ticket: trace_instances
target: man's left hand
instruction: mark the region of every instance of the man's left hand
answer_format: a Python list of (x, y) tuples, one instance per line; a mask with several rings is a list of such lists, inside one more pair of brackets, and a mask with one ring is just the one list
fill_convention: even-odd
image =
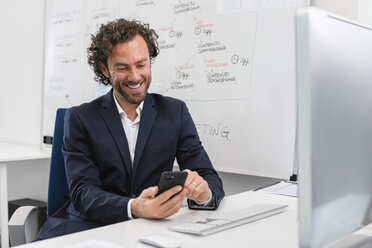
[(189, 173), (185, 182), (184, 186), (188, 191), (189, 192), (185, 195), (188, 199), (196, 201), (200, 203), (208, 200), (210, 196), (210, 192), (208, 184), (202, 177), (198, 175), (198, 173), (194, 171), (191, 171), (188, 169), (183, 170)]

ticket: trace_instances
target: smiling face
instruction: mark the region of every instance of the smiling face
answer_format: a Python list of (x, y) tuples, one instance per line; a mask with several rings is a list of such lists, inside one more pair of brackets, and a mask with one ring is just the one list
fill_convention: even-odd
[(144, 100), (151, 81), (151, 72), (149, 52), (146, 42), (140, 35), (136, 35), (132, 40), (115, 45), (110, 56), (107, 58), (107, 68), (103, 64), (101, 67), (102, 73), (109, 78), (114, 91), (114, 93), (119, 103), (124, 110), (127, 107), (136, 107)]

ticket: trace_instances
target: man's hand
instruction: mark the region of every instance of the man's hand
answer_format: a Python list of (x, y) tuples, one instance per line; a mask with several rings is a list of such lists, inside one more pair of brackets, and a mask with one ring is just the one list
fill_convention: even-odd
[(186, 195), (187, 198), (198, 202), (204, 202), (208, 200), (210, 196), (210, 192), (208, 184), (202, 177), (198, 175), (198, 173), (194, 171), (191, 171), (188, 169), (183, 170), (188, 173), (188, 175), (184, 186), (188, 191)]
[(139, 197), (134, 199), (131, 203), (131, 208), (132, 216), (136, 218), (151, 218), (160, 219), (168, 217), (178, 212), (182, 205), (183, 200), (187, 193), (187, 189), (184, 188), (183, 190), (181, 186), (176, 186), (164, 192), (155, 198), (155, 196), (158, 191), (158, 187), (157, 186), (153, 187), (150, 187), (144, 190)]

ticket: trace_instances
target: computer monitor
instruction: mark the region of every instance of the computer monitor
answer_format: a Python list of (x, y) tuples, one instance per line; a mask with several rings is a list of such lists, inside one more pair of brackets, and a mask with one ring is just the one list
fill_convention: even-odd
[(298, 157), (299, 189), (299, 235), (300, 247), (325, 247), (371, 222), (372, 188), (372, 29), (327, 12), (314, 8), (300, 10), (296, 16), (297, 98)]

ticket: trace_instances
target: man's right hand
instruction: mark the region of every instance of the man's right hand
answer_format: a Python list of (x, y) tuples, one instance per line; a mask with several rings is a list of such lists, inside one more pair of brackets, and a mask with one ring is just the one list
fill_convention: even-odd
[(187, 189), (180, 186), (176, 186), (164, 192), (155, 198), (155, 196), (158, 191), (158, 186), (150, 187), (144, 190), (139, 197), (134, 199), (131, 203), (131, 213), (134, 218), (150, 218), (159, 219), (166, 218), (178, 212), (182, 205), (184, 199), (187, 193)]

